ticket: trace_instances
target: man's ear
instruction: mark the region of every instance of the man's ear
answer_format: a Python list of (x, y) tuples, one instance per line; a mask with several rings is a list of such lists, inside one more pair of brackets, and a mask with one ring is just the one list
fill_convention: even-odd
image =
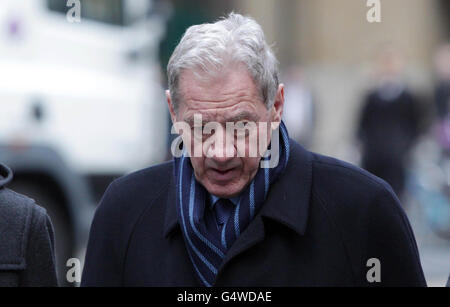
[(280, 123), (282, 118), (283, 111), (284, 105), (284, 84), (279, 84), (275, 98), (274, 104), (272, 108), (271, 120), (272, 124), (272, 129), (276, 129)]
[(173, 102), (170, 91), (168, 90), (165, 91), (167, 101), (170, 114), (173, 125), (176, 121), (176, 116), (175, 114)]

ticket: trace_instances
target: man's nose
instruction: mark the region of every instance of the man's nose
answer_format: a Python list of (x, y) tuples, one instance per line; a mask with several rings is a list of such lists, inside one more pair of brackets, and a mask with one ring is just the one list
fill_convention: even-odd
[(234, 142), (230, 141), (226, 141), (225, 137), (221, 139), (215, 138), (214, 142), (209, 146), (209, 157), (210, 157), (217, 162), (222, 164), (228, 162), (228, 161), (233, 159), (236, 155), (236, 149), (234, 145)]

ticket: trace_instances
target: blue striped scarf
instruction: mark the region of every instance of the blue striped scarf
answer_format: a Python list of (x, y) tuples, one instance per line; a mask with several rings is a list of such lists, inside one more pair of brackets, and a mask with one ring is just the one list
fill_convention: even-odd
[[(195, 178), (193, 169), (189, 158), (184, 154), (179, 158), (174, 158), (174, 170), (176, 182), (176, 203), (179, 220), (189, 256), (199, 279), (203, 285), (209, 287), (213, 285), (220, 266), (227, 251), (233, 243), (251, 222), (266, 199), (270, 186), (284, 170), (287, 164), (289, 156), (289, 139), (286, 127), (281, 121), (279, 132), (279, 162), (274, 168), (259, 168), (254, 178), (242, 193), (239, 202), (223, 227), (219, 236), (207, 230), (204, 218), (205, 208), (208, 192)], [(270, 157), (261, 158), (267, 161)]]

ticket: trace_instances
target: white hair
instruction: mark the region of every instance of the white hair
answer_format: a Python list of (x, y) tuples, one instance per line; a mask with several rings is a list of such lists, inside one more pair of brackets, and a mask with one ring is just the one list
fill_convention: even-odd
[(188, 28), (170, 58), (167, 69), (169, 87), (175, 111), (177, 110), (180, 96), (178, 86), (180, 75), (184, 70), (200, 70), (210, 75), (221, 71), (231, 64), (241, 64), (245, 65), (259, 90), (263, 101), (268, 110), (273, 106), (278, 86), (278, 62), (266, 40), (261, 26), (252, 18), (231, 12), (227, 17), (216, 22), (192, 26)]

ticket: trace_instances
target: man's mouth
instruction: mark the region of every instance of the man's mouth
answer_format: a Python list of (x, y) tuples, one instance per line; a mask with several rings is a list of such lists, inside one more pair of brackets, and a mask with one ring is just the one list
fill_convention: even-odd
[(219, 181), (224, 182), (231, 180), (235, 175), (237, 168), (235, 167), (236, 168), (222, 169), (210, 168), (211, 174), (212, 176), (215, 181)]

